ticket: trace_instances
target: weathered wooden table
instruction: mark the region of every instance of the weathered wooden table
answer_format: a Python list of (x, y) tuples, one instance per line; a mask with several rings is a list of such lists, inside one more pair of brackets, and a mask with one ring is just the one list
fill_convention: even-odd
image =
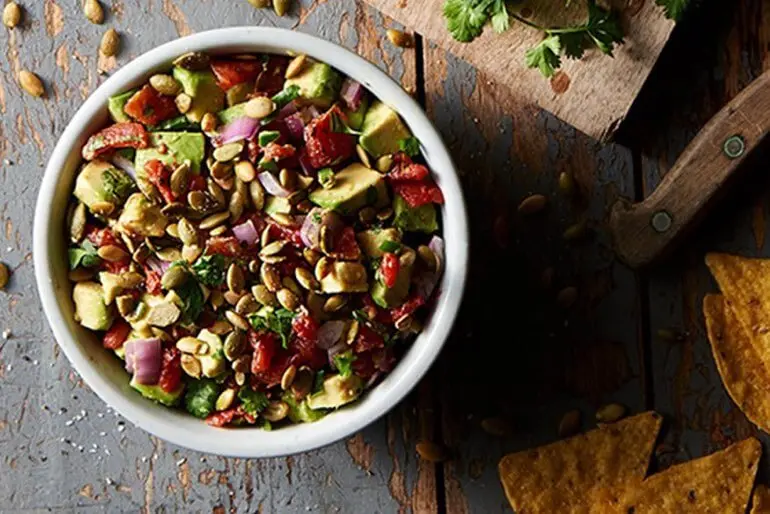
[[(620, 401), (633, 411), (655, 408), (667, 417), (666, 433), (656, 453), (658, 467), (698, 456), (757, 431), (732, 404), (721, 385), (703, 331), (699, 302), (704, 292), (715, 289), (702, 263), (704, 250), (718, 248), (752, 255), (770, 253), (765, 241), (769, 184), (755, 173), (740, 186), (672, 262), (637, 275), (615, 261), (604, 229), (608, 207), (617, 197), (641, 198), (651, 191), (697, 128), (770, 63), (770, 0), (707, 1), (680, 26), (618, 140), (626, 145), (599, 145), (544, 112), (515, 102), (468, 66), (419, 38), (416, 49), (395, 49), (383, 35), (392, 22), (354, 0), (304, 1), (285, 19), (252, 8), (245, 0), (104, 0), (110, 11), (104, 26), (91, 25), (83, 17), (77, 0), (21, 0), (26, 12), (22, 28), (0, 32), (4, 53), (0, 66), (0, 256), (14, 270), (8, 289), (0, 295), (0, 354), (0, 512), (327, 512), (364, 513), (418, 512), (479, 513), (510, 512), (496, 477), (496, 463), (503, 453), (556, 439), (558, 420), (567, 409), (582, 409), (584, 429), (592, 426), (595, 409), (604, 402)], [(88, 389), (59, 351), (43, 317), (34, 284), (31, 255), (32, 215), (39, 179), (56, 139), (82, 101), (117, 67), (158, 44), (195, 31), (240, 24), (280, 26), (317, 34), (365, 55), (416, 94), (442, 132), (461, 172), (472, 223), (473, 251), (467, 299), (443, 358), (409, 399), (382, 420), (348, 440), (314, 452), (281, 459), (247, 460), (206, 456), (169, 445), (124, 422)], [(452, 450), (452, 460), (439, 466), (419, 461), (414, 444), (423, 439), (441, 440)], [(44, 101), (23, 95), (14, 78), (21, 67), (31, 69), (45, 79), (49, 94)], [(552, 199), (546, 215), (526, 219), (516, 213), (516, 204), (532, 192), (547, 193)], [(122, 33), (124, 47), (116, 60), (97, 59), (100, 35), (111, 25)], [(482, 431), (480, 420), (490, 416), (508, 418), (516, 429), (508, 438), (495, 437)], [(556, 191), (560, 172), (573, 173), (580, 193), (572, 198)], [(578, 300), (569, 310), (557, 305), (557, 292), (568, 285), (578, 287)], [(569, 225), (586, 222), (590, 234), (582, 240), (565, 241), (562, 234)], [(661, 329), (681, 335), (672, 340), (655, 336)]]

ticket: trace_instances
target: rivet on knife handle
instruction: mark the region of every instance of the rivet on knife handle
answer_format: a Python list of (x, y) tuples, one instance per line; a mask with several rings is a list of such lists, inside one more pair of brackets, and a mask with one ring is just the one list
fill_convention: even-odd
[(770, 132), (770, 70), (753, 82), (713, 117), (690, 143), (653, 193), (641, 203), (633, 204), (621, 200), (614, 205), (610, 217), (610, 227), (618, 257), (632, 267), (639, 267), (650, 263), (669, 252), (681, 238), (694, 226), (732, 178), (739, 167)]

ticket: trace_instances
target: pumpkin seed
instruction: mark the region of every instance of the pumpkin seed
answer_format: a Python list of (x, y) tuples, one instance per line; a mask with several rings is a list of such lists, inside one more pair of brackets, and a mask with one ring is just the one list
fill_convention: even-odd
[(179, 82), (171, 76), (167, 74), (156, 74), (151, 76), (149, 80), (150, 85), (158, 92), (162, 95), (167, 96), (175, 96), (179, 93), (181, 86)]
[(377, 219), (381, 221), (385, 221), (392, 217), (394, 213), (393, 209), (388, 207), (381, 210), (377, 213)]
[(123, 295), (116, 297), (115, 301), (118, 311), (124, 318), (130, 314), (133, 311), (137, 304), (137, 300), (131, 295)]
[(234, 388), (228, 388), (223, 391), (218, 397), (215, 403), (215, 407), (216, 411), (223, 411), (229, 408), (233, 404), (235, 397), (236, 392)]
[(279, 181), (282, 186), (287, 190), (292, 191), (296, 189), (297, 181), (297, 174), (293, 171), (285, 168), (280, 170), (279, 175)]
[(242, 332), (232, 331), (227, 336), (223, 344), (223, 353), (228, 360), (233, 361), (242, 355), (246, 349), (246, 340)]
[(315, 266), (322, 256), (320, 252), (310, 248), (303, 248), (303, 257), (311, 266), (315, 267)]
[(149, 248), (145, 243), (141, 243), (132, 254), (132, 260), (138, 263), (143, 264), (146, 260), (152, 253)]
[(295, 270), (295, 275), (296, 279), (300, 286), (307, 290), (316, 290), (319, 288), (319, 284), (313, 275), (313, 273), (306, 268), (298, 267)]
[(200, 52), (190, 52), (180, 56), (171, 63), (174, 65), (192, 71), (200, 71), (208, 68), (210, 60), (207, 54)]
[(264, 190), (262, 186), (258, 180), (252, 180), (249, 184), (249, 193), (255, 209), (260, 212), (263, 209), (265, 200), (265, 194)]
[(197, 245), (185, 245), (182, 249), (181, 254), (182, 258), (189, 263), (193, 263), (202, 253), (203, 249)]
[(499, 437), (505, 437), (510, 435), (513, 431), (510, 423), (505, 419), (498, 417), (489, 417), (491, 418), (486, 418), (481, 421), (481, 427), (488, 434)]
[(181, 251), (179, 249), (172, 247), (168, 247), (157, 251), (156, 252), (157, 257), (164, 261), (169, 262), (175, 262), (182, 259)]
[(275, 13), (279, 16), (283, 16), (289, 11), (290, 7), (290, 0), (273, 0), (273, 6)]
[(100, 4), (97, 0), (85, 0), (84, 5), (84, 12), (85, 16), (90, 22), (95, 24), (99, 24), (103, 23), (104, 19), (104, 13), (103, 9)]
[(356, 145), (356, 152), (359, 159), (366, 168), (372, 168), (370, 160), (368, 155), (365, 149), (360, 145)]
[(241, 316), (232, 310), (225, 311), (225, 318), (236, 328), (245, 331), (249, 331), (250, 327), (249, 323)]
[(319, 236), (319, 245), (321, 249), (325, 254), (329, 255), (334, 249), (333, 236), (332, 232), (327, 225), (322, 225), (320, 229)]
[(287, 288), (282, 288), (277, 291), (276, 296), (278, 301), (281, 306), (290, 311), (296, 311), (300, 305), (299, 299), (296, 294)]
[(246, 374), (243, 372), (236, 372), (234, 375), (234, 379), (236, 383), (238, 386), (242, 386), (245, 384), (246, 380)]
[(270, 6), (270, 0), (248, 0), (249, 3), (253, 6), (257, 8), (266, 8)]
[(186, 114), (190, 110), (192, 102), (192, 98), (185, 93), (181, 93), (175, 97), (175, 104), (177, 108), (181, 114)]
[(541, 194), (533, 194), (523, 200), (518, 207), (518, 212), (525, 215), (533, 215), (542, 212), (545, 208), (547, 204), (547, 198)]
[(240, 155), (243, 149), (243, 142), (235, 142), (220, 146), (214, 150), (213, 155), (214, 159), (220, 162), (227, 162), (231, 161)]
[(312, 370), (305, 366), (301, 366), (296, 373), (294, 378), (290, 386), (291, 391), (297, 400), (301, 400), (311, 392), (315, 374)]
[(560, 190), (564, 193), (568, 195), (573, 195), (575, 188), (575, 183), (574, 178), (572, 174), (568, 172), (562, 172), (559, 176), (558, 181), (558, 185)]
[(245, 208), (245, 199), (240, 193), (236, 191), (231, 196), (229, 206), (230, 219), (233, 223), (240, 218)]
[(417, 250), (418, 255), (425, 264), (430, 271), (435, 271), (437, 266), (437, 259), (435, 254), (428, 246), (424, 245), (420, 245)]
[(269, 216), (275, 221), (281, 225), (286, 226), (290, 226), (294, 225), (294, 220), (292, 216), (282, 213), (270, 213)]
[(164, 289), (170, 290), (182, 285), (188, 279), (188, 274), (183, 266), (172, 266), (166, 270), (161, 279), (161, 284)]
[(120, 37), (118, 33), (114, 28), (111, 28), (106, 31), (101, 40), (100, 47), (99, 46), (100, 51), (104, 56), (109, 57), (115, 56), (119, 52), (120, 46)]
[(42, 97), (45, 93), (45, 89), (42, 82), (38, 76), (31, 72), (26, 70), (20, 70), (18, 79), (21, 86), (25, 92), (35, 97)]
[(183, 337), (177, 341), (175, 345), (177, 349), (184, 353), (191, 354), (198, 354), (202, 347), (206, 343), (194, 337)]
[(414, 44), (413, 37), (410, 35), (401, 31), (394, 29), (387, 29), (386, 34), (391, 43), (397, 47), (406, 48), (412, 47)]
[(179, 239), (178, 226), (176, 223), (169, 223), (171, 224), (167, 225), (165, 230), (167, 235), (175, 239)]
[(277, 300), (275, 296), (264, 284), (259, 284), (252, 287), (251, 291), (253, 296), (257, 302), (263, 305), (273, 307), (277, 305)]
[(228, 290), (223, 293), (224, 300), (230, 305), (235, 306), (243, 295), (239, 292), (236, 292)]
[(408, 248), (404, 248), (401, 253), (399, 257), (399, 261), (401, 266), (407, 267), (411, 267), (414, 263), (416, 259), (416, 252)]
[(349, 325), (347, 331), (345, 335), (345, 341), (347, 345), (353, 345), (359, 333), (360, 329), (360, 323), (356, 320), (352, 320)]
[(188, 354), (183, 354), (181, 357), (181, 366), (187, 375), (194, 378), (200, 378), (202, 370), (200, 362), (195, 356)]
[(338, 311), (347, 304), (347, 298), (343, 295), (333, 295), (326, 300), (323, 307), (323, 310), (328, 313), (332, 313)]
[(15, 2), (9, 2), (3, 10), (3, 24), (7, 27), (12, 29), (16, 27), (20, 23), (21, 19), (22, 12), (20, 6)]
[(229, 290), (237, 293), (243, 291), (245, 284), (245, 278), (242, 269), (235, 263), (231, 263), (228, 269), (226, 279), (227, 285)]
[(287, 257), (286, 255), (275, 255), (267, 256), (268, 255), (261, 257), (262, 261), (265, 263), (273, 264), (277, 264), (286, 261)]
[(563, 240), (570, 242), (581, 240), (587, 235), (587, 224), (585, 220), (583, 220), (568, 227), (563, 233)]
[(286, 69), (285, 78), (288, 79), (292, 78), (300, 74), (300, 73), (304, 68), (307, 63), (307, 56), (304, 54), (300, 54), (292, 59)]
[(243, 373), (248, 372), (251, 366), (252, 356), (247, 353), (235, 359), (232, 363), (232, 368), (236, 373)]
[(176, 197), (182, 197), (185, 193), (187, 189), (190, 168), (189, 164), (185, 162), (177, 167), (170, 176), (169, 183), (172, 194)]
[(264, 230), (262, 232), (260, 236), (260, 244), (263, 248), (269, 245), (272, 239), (271, 230), (270, 226), (266, 226)]
[(620, 404), (614, 403), (600, 407), (596, 413), (596, 418), (599, 423), (613, 423), (624, 417), (626, 410), (624, 406)]
[(226, 101), (228, 108), (246, 101), (247, 98), (254, 86), (253, 82), (245, 82), (231, 87), (226, 93)]
[(581, 413), (579, 410), (575, 409), (567, 412), (561, 418), (558, 429), (558, 435), (563, 438), (571, 436), (575, 434), (580, 430), (581, 422)]
[(128, 271), (130, 272), (122, 273), (120, 281), (123, 287), (128, 288), (134, 288), (145, 282), (144, 281), (144, 277), (140, 274), (133, 271)]
[(260, 262), (258, 258), (254, 258), (248, 262), (248, 269), (250, 273), (255, 274), (259, 274)]
[(115, 245), (105, 245), (107, 246), (100, 247), (97, 251), (99, 257), (107, 261), (112, 262), (117, 262), (122, 260), (128, 257), (128, 254), (124, 250), (119, 247)]
[(248, 183), (254, 180), (256, 176), (256, 171), (252, 163), (249, 161), (244, 160), (239, 162), (235, 164), (234, 170), (237, 177), (244, 182)]
[(281, 379), (281, 388), (284, 390), (288, 390), (291, 386), (296, 378), (297, 372), (297, 367), (294, 365), (290, 365), (284, 372)]
[(389, 153), (378, 158), (376, 162), (376, 167), (379, 172), (383, 173), (387, 173), (391, 168), (393, 163), (393, 158)]
[(215, 201), (204, 192), (196, 190), (188, 193), (187, 197), (187, 201), (191, 208), (198, 212), (203, 213), (207, 212), (216, 206)]
[(557, 295), (557, 304), (561, 307), (567, 309), (573, 306), (577, 299), (578, 293), (577, 287), (569, 286), (562, 289)]
[(193, 245), (197, 243), (198, 239), (197, 232), (194, 226), (190, 221), (185, 218), (181, 218), (177, 224), (177, 229), (180, 240), (186, 245)]
[(430, 462), (442, 462), (448, 459), (448, 453), (443, 446), (431, 441), (423, 441), (416, 444), (416, 450), (419, 456), (424, 460)]
[(306, 297), (306, 303), (309, 311), (314, 319), (320, 320), (325, 318), (325, 313), (323, 310), (325, 299), (322, 295), (318, 294), (313, 291), (309, 291)]
[(91, 205), (91, 211), (95, 214), (103, 216), (108, 216), (113, 213), (115, 209), (115, 205), (113, 203), (105, 201), (96, 202)]
[(206, 112), (202, 117), (200, 123), (202, 131), (206, 133), (211, 133), (215, 132), (218, 124), (218, 120), (216, 115), (210, 112)]
[(373, 221), (377, 215), (377, 211), (372, 207), (364, 207), (358, 212), (359, 219), (363, 224), (367, 225)]
[(222, 188), (210, 178), (207, 182), (207, 189), (212, 198), (216, 201), (219, 206), (224, 206), (225, 202), (225, 196)]
[(284, 401), (271, 401), (265, 409), (260, 414), (261, 417), (270, 422), (277, 422), (283, 420), (289, 414), (289, 407)]
[(260, 252), (260, 257), (264, 259), (265, 256), (270, 256), (275, 255), (279, 253), (283, 250), (287, 243), (285, 240), (276, 240), (264, 246)]
[[(222, 335), (227, 334), (233, 331), (233, 326), (228, 322), (224, 320), (217, 320), (208, 330), (213, 333), (217, 335)], [(224, 301), (220, 293), (219, 298)], [(214, 296), (214, 292), (212, 292), (212, 297)]]
[(302, 295), (302, 290), (294, 279), (288, 276), (282, 278), (282, 282), (283, 286), (293, 292), (295, 295), (300, 296)]
[(199, 225), (200, 229), (207, 230), (215, 228), (223, 223), (228, 220), (230, 216), (229, 212), (219, 212), (221, 213), (214, 214), (202, 220)]
[(239, 314), (243, 316), (250, 314), (257, 311), (260, 306), (256, 301), (252, 295), (246, 294), (240, 298), (235, 307), (235, 311)]
[(270, 115), (275, 110), (276, 106), (270, 98), (266, 97), (256, 97), (246, 102), (245, 111), (246, 116), (256, 119), (262, 119)]
[(9, 272), (8, 267), (4, 263), (0, 262), (0, 289), (4, 289), (8, 283), (9, 279)]
[(84, 238), (87, 219), (86, 208), (85, 204), (79, 203), (74, 209), (70, 223), (70, 238), (73, 243), (78, 243)]

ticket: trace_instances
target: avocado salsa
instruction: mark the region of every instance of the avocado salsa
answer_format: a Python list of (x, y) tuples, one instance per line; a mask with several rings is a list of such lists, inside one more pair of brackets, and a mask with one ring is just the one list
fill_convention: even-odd
[(76, 177), (68, 218), (69, 262), (76, 321), (99, 336), (103, 346), (124, 361), (131, 387), (144, 397), (169, 407), (182, 409), (214, 426), (256, 425), (267, 429), (290, 423), (312, 422), (355, 400), (392, 370), (421, 329), (436, 293), (445, 257), (438, 208), (445, 199), (420, 156), (420, 144), (397, 114), (355, 81), (327, 65), (304, 56), (249, 54), (210, 56), (196, 52), (179, 56), (166, 73), (154, 75), (142, 86), (109, 99), (110, 124), (90, 137), (82, 148), (83, 163)]

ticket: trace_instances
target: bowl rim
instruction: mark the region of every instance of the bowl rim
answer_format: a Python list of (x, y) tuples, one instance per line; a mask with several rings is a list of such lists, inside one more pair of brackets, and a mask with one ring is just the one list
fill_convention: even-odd
[[(423, 110), (391, 77), (363, 58), (339, 45), (311, 35), (284, 29), (264, 27), (230, 27), (197, 33), (165, 43), (133, 59), (97, 88), (77, 111), (63, 132), (49, 159), (39, 190), (34, 219), (33, 258), (38, 291), (44, 311), (55, 338), (74, 368), (94, 392), (109, 406), (140, 428), (171, 443), (194, 450), (226, 456), (255, 458), (280, 456), (312, 450), (341, 440), (371, 424), (400, 403), (425, 375), (435, 360), (449, 335), (462, 299), (467, 273), (469, 238), (467, 215), (457, 172), (443, 141)], [(68, 162), (73, 161), (73, 150), (89, 124), (106, 111), (107, 99), (140, 79), (145, 79), (155, 70), (168, 65), (177, 56), (192, 50), (215, 52), (251, 51), (284, 54), (291, 52), (303, 53), (328, 64), (360, 82), (386, 103), (395, 109), (421, 142), (423, 153), (447, 199), (442, 211), (444, 230), (446, 249), (446, 266), (440, 287), (440, 294), (425, 330), (402, 357), (395, 369), (360, 401), (314, 423), (299, 424), (266, 433), (260, 429), (240, 428), (224, 432), (184, 413), (193, 424), (139, 396), (128, 396), (125, 387), (119, 387), (105, 376), (77, 343), (57, 294), (57, 275), (49, 256), (54, 255), (53, 231), (63, 231), (61, 216), (51, 213), (50, 206), (57, 192), (59, 178)], [(268, 435), (254, 438), (254, 429)]]

